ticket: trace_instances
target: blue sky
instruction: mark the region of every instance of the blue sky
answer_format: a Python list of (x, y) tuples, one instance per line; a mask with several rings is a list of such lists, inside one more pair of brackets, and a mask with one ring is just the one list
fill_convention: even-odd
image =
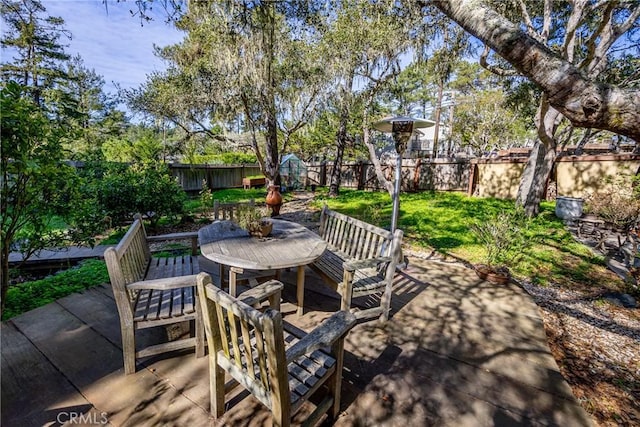
[(183, 33), (177, 31), (172, 25), (165, 23), (167, 17), (159, 10), (152, 11), (154, 20), (141, 26), (140, 19), (131, 15), (130, 9), (137, 10), (133, 0), (118, 3), (110, 0), (106, 9), (102, 0), (42, 0), (43, 4), (47, 10), (47, 15), (62, 17), (65, 21), (65, 28), (72, 33), (72, 40), (64, 38), (60, 42), (70, 45), (64, 49), (70, 55), (80, 54), (87, 68), (93, 69), (105, 79), (105, 92), (115, 92), (114, 82), (125, 88), (137, 87), (146, 80), (145, 76), (151, 72), (164, 70), (167, 66), (153, 54), (153, 45), (164, 46), (179, 42), (183, 37)]

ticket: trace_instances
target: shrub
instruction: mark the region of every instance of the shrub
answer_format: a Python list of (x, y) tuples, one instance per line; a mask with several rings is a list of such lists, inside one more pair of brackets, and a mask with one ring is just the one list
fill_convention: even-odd
[(184, 203), (187, 198), (186, 194), (179, 184), (171, 177), (166, 166), (134, 165), (123, 171), (116, 169), (106, 173), (104, 177), (98, 184), (98, 200), (106, 215), (116, 224), (121, 224), (131, 220), (134, 214), (139, 213), (146, 215), (151, 221), (151, 225), (155, 227), (162, 216), (174, 216), (183, 213)]
[(145, 167), (138, 171), (134, 167), (131, 171), (137, 174), (139, 180), (136, 186), (136, 211), (144, 214), (150, 219), (152, 227), (156, 226), (160, 218), (164, 216), (176, 216), (183, 213), (184, 209), (184, 204), (187, 198), (186, 194), (182, 188), (173, 177), (169, 174), (168, 169), (164, 164), (158, 167)]
[(585, 207), (585, 211), (599, 217), (605, 221), (611, 224), (618, 229), (628, 233), (636, 226), (640, 217), (640, 190), (636, 184), (638, 181), (638, 177), (630, 178), (619, 174), (614, 177), (607, 176), (602, 179), (600, 189), (586, 198)]
[(206, 216), (210, 216), (213, 206), (213, 195), (211, 189), (209, 188), (206, 180), (202, 180), (202, 188), (199, 194), (201, 206)]
[(192, 159), (193, 163), (198, 164), (253, 164), (257, 163), (257, 159), (256, 155), (252, 153), (230, 152), (218, 154), (194, 155)]
[(525, 214), (521, 208), (514, 211), (504, 211), (494, 214), (486, 220), (477, 222), (470, 227), (473, 234), (485, 250), (484, 261), (490, 268), (497, 269), (507, 267), (521, 256), (524, 249), (529, 245), (529, 241), (526, 236), (526, 231), (529, 226), (530, 219)]

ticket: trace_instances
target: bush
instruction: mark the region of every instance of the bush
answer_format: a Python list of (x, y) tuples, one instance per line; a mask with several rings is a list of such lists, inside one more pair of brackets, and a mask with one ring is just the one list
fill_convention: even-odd
[(121, 224), (131, 220), (136, 213), (145, 214), (151, 221), (151, 225), (155, 227), (162, 216), (175, 216), (182, 213), (187, 196), (183, 189), (170, 175), (166, 166), (134, 165), (123, 171), (118, 170), (107, 172), (98, 185), (98, 201), (104, 211), (105, 215), (109, 216), (114, 224)]
[(257, 159), (256, 155), (252, 153), (230, 152), (218, 154), (193, 155), (192, 161), (196, 164), (253, 164), (257, 163)]
[(183, 213), (187, 196), (183, 189), (169, 173), (167, 167), (163, 165), (163, 167), (153, 168), (144, 168), (137, 175), (139, 180), (136, 187), (136, 202), (137, 212), (143, 213), (150, 219), (152, 227), (155, 227), (161, 217), (166, 216), (174, 217)]
[(529, 243), (525, 232), (529, 225), (529, 220), (522, 209), (514, 211), (504, 211), (493, 215), (486, 220), (476, 223), (471, 226), (471, 231), (485, 250), (484, 262), (490, 267), (496, 269), (507, 267), (517, 260)]
[(633, 185), (637, 182), (637, 178), (626, 178), (620, 174), (614, 177), (604, 177), (600, 190), (590, 195), (586, 198), (585, 209), (586, 213), (591, 213), (612, 224), (617, 228), (627, 232), (637, 223), (640, 216), (640, 193), (637, 185)]

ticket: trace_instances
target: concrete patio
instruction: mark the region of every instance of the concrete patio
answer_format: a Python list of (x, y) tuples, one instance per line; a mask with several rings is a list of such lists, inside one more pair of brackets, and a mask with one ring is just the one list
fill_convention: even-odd
[[(357, 325), (349, 334), (346, 343), (342, 406), (343, 411), (335, 426), (588, 426), (593, 422), (578, 404), (549, 351), (539, 311), (527, 293), (516, 285), (498, 286), (479, 280), (473, 271), (458, 264), (412, 258), (408, 268), (396, 274), (391, 319), (383, 328), (374, 321)], [(74, 424), (128, 426), (247, 426), (270, 425), (270, 415), (257, 401), (239, 392), (223, 418), (215, 421), (209, 415), (208, 367), (206, 358), (195, 359), (193, 352), (173, 353), (146, 360), (134, 375), (125, 376), (123, 370), (118, 316), (109, 286), (70, 296), (2, 323), (2, 425), (6, 427)], [(295, 316), (295, 286), (286, 286), (282, 309), (288, 321), (308, 330), (339, 308), (338, 296), (323, 285), (310, 270), (306, 277), (305, 315)], [(282, 274), (284, 283), (295, 283), (295, 272)]]

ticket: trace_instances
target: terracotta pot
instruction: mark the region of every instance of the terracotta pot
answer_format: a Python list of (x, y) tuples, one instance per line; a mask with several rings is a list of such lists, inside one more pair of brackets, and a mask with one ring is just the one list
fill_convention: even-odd
[(508, 271), (499, 271), (488, 266), (483, 264), (475, 265), (475, 271), (479, 278), (480, 278), (494, 284), (506, 284), (510, 282), (510, 275)]
[(282, 204), (283, 199), (281, 194), (280, 194), (278, 186), (274, 185), (270, 185), (268, 191), (266, 198), (266, 204), (272, 211), (271, 216), (273, 217), (279, 215), (280, 208)]

